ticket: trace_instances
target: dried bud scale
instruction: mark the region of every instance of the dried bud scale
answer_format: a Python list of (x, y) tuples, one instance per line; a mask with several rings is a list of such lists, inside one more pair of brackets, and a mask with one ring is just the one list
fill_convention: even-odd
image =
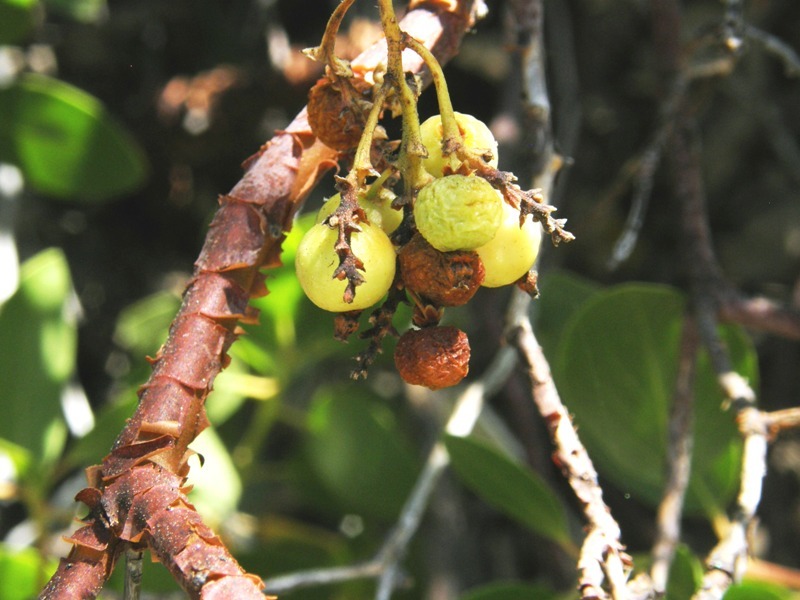
[(326, 145), (336, 150), (345, 151), (356, 148), (363, 132), (364, 120), (364, 113), (361, 107), (363, 101), (360, 97), (364, 91), (369, 89), (369, 84), (359, 79), (338, 79), (334, 81), (326, 77), (321, 79), (310, 89), (307, 108), (309, 124), (315, 136)]

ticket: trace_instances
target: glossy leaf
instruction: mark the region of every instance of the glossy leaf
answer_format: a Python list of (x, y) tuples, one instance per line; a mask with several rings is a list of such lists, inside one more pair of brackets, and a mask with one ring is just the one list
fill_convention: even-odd
[[(602, 473), (622, 489), (653, 505), (658, 503), (665, 479), (667, 429), (677, 367), (677, 355), (685, 307), (683, 297), (675, 290), (662, 286), (640, 284), (620, 286), (596, 294), (579, 309), (570, 321), (559, 347), (555, 368), (556, 380), (566, 405), (575, 415), (581, 438)], [(695, 400), (696, 438), (691, 481), (686, 510), (712, 512), (723, 510), (737, 486), (740, 440), (731, 414), (722, 409), (722, 397), (706, 359), (699, 360)], [(726, 327), (721, 331), (730, 348), (735, 368), (753, 382), (756, 378), (754, 353), (741, 331)]]
[(496, 451), (470, 438), (447, 436), (445, 440), (454, 471), (469, 488), (490, 504), (542, 536), (560, 544), (567, 549), (572, 548), (563, 507), (549, 486), (535, 473), (511, 461)]
[(348, 512), (359, 512), (388, 519), (396, 516), (413, 484), (418, 471), (413, 455), (405, 440), (397, 431), (392, 413), (361, 390), (348, 385), (340, 388), (323, 388), (317, 392), (308, 416), (309, 435), (306, 448), (308, 460), (315, 475)]
[(31, 30), (33, 26), (35, 18), (35, 11), (37, 4), (36, 0), (0, 0), (0, 44), (14, 44), (23, 40)]
[(21, 269), (19, 290), (0, 308), (0, 379), (3, 383), (3, 406), (10, 418), (0, 419), (0, 437), (29, 450), (39, 459), (57, 454), (64, 440), (63, 430), (52, 424), (62, 422), (60, 398), (64, 386), (73, 373), (77, 341), (75, 317), (71, 313), (72, 291), (69, 270), (63, 253), (55, 248), (41, 252), (24, 263)]
[(130, 135), (106, 111), (96, 98), (64, 82), (43, 76), (28, 74), (6, 89), (0, 89), (0, 112), (3, 116), (0, 126), (0, 160), (17, 165), (23, 172), (26, 182), (39, 192), (55, 198), (84, 202), (103, 201), (136, 189), (145, 181), (148, 169), (143, 153)]
[(534, 313), (534, 325), (537, 338), (547, 357), (554, 357), (557, 346), (564, 331), (565, 326), (576, 310), (594, 294), (601, 289), (598, 285), (565, 271), (552, 271), (542, 275), (539, 282), (540, 296), (532, 306)]

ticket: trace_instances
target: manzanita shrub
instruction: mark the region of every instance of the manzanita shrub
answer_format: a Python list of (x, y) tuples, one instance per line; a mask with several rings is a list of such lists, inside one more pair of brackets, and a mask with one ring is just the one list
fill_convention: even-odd
[[(530, 0), (488, 8), (513, 14), (517, 33), (510, 76), (526, 88), (514, 135), (479, 114), (458, 73), (443, 71), (469, 29), (482, 30), (483, 2), (412, 0), (400, 21), (393, 2), (344, 0), (333, 5), (319, 45), (304, 51), (310, 73), (299, 92), (308, 105), (244, 163), (244, 176), (219, 201), (192, 273), (130, 301), (115, 315), (103, 402), (83, 394), (80, 364), (82, 265), (59, 247), (18, 240), (23, 255), (11, 296), (0, 305), (0, 403), (8, 415), (0, 424), (0, 600), (184, 593), (197, 598), (458, 598), (469, 600), (532, 598), (790, 598), (791, 571), (776, 582), (746, 581), (716, 553), (703, 564), (708, 547), (741, 524), (756, 529), (743, 498), (755, 425), (745, 426), (746, 401), (728, 395), (721, 375), (735, 373), (757, 391), (762, 377), (753, 338), (740, 324), (798, 339), (797, 313), (780, 310), (776, 326), (759, 303), (755, 315), (710, 293), (723, 279), (698, 268), (714, 258), (692, 246), (704, 234), (696, 212), (680, 212), (681, 243), (695, 253), (671, 277), (633, 269), (638, 284), (607, 276), (569, 254), (607, 249), (608, 201), (588, 211), (578, 202), (564, 204), (578, 239), (553, 215), (558, 178), (568, 175), (549, 116), (546, 82), (543, 66), (542, 11), (553, 15), (553, 33), (564, 27), (564, 8)], [(50, 73), (37, 73), (31, 62), (0, 82), (0, 201), (51, 207), (69, 224), (121, 205), (161, 170), (159, 155), (97, 98)], [(112, 6), (88, 1), (0, 0), (0, 57), (24, 55), (53, 21), (100, 28)], [(621, 526), (621, 540), (609, 539), (597, 555), (586, 541), (598, 530), (581, 495), (563, 483), (577, 476), (559, 453), (564, 447), (555, 430), (566, 423), (600, 475), (582, 482), (607, 502)], [(675, 136), (686, 135), (688, 81), (704, 76), (681, 63), (687, 74), (664, 103), (662, 127), (638, 163), (639, 188), (653, 186), (653, 152), (685, 166)], [(186, 131), (205, 131), (215, 95), (229, 89), (230, 66), (185, 86), (173, 80), (159, 95), (160, 110), (180, 96)], [(676, 522), (690, 526), (672, 541), (665, 587), (653, 582), (661, 554), (649, 546), (659, 535), (665, 495), (677, 489), (673, 470), (678, 445), (690, 446)], [(514, 337), (531, 322), (553, 378), (512, 370)], [(368, 15), (384, 40), (347, 60), (341, 52), (344, 26)], [(668, 59), (665, 32), (680, 37), (679, 3), (662, 1), (652, 8), (659, 61)], [(755, 34), (735, 2), (724, 2), (722, 32), (710, 50), (729, 56), (734, 35)], [(537, 415), (531, 400), (545, 386), (556, 387), (566, 412)], [(177, 163), (169, 168), (171, 198), (191, 179)], [(600, 135), (603, 110), (587, 100), (589, 135)], [(655, 234), (649, 266), (677, 252)], [(276, 56), (275, 26), (288, 16), (262, 6)], [(675, 416), (680, 393), (692, 399), (685, 422)], [(675, 198), (699, 191), (678, 175)], [(760, 414), (774, 439), (783, 427), (765, 411)], [(212, 8), (201, 6), (214, 30), (226, 31)], [(768, 48), (793, 67), (792, 54), (773, 42)], [(709, 581), (712, 571), (729, 577), (719, 593)], [(0, 210), (0, 244), (12, 241)], [(575, 151), (578, 178), (581, 160), (603, 162)], [(496, 60), (494, 38), (481, 50)], [(620, 558), (621, 588), (610, 557)], [(476, 406), (467, 426), (461, 411)], [(157, 47), (158, 27), (145, 35)], [(533, 147), (536, 161), (519, 161)], [(484, 395), (496, 400), (480, 413)], [(554, 269), (564, 259), (577, 269)]]

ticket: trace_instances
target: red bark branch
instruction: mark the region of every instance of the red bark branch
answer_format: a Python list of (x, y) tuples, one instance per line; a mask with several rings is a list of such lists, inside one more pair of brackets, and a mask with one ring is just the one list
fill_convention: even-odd
[[(204, 404), (217, 374), (228, 364), (228, 350), (239, 334), (238, 322), (253, 322), (257, 315), (248, 307), (249, 298), (267, 293), (260, 269), (278, 265), (281, 243), (306, 195), (336, 162), (338, 154), (315, 140), (304, 109), (284, 131), (278, 133), (247, 164), (247, 172), (228, 194), (220, 198), (220, 208), (214, 218), (166, 343), (152, 361), (153, 373), (140, 390), (140, 404), (101, 464), (86, 470), (90, 486), (75, 497), (90, 508), (83, 526), (70, 537), (73, 547), (43, 591), (39, 598), (94, 598), (101, 589), (126, 543), (146, 545), (193, 598), (263, 599), (261, 579), (245, 573), (221, 541), (207, 526), (186, 497), (188, 446), (208, 424)], [(464, 33), (472, 24), (471, 1), (454, 2), (417, 2), (401, 23), (404, 29), (431, 48), (443, 63), (454, 55)], [(353, 62), (356, 72), (369, 72), (384, 59), (386, 44), (378, 44)], [(423, 68), (418, 56), (406, 53), (403, 67), (418, 74)]]

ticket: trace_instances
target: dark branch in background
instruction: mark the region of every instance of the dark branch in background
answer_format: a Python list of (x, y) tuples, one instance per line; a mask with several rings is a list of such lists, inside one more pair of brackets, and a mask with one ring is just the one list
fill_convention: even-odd
[[(90, 486), (76, 497), (90, 508), (83, 527), (72, 534), (73, 550), (61, 563), (40, 598), (94, 598), (110, 574), (118, 557), (128, 545), (147, 547), (193, 598), (263, 598), (261, 580), (244, 572), (218, 537), (204, 524), (182, 489), (188, 470), (188, 446), (207, 425), (204, 403), (220, 370), (228, 364), (227, 351), (239, 334), (238, 323), (256, 319), (248, 304), (250, 297), (266, 294), (260, 269), (277, 265), (284, 233), (291, 228), (293, 216), (324, 172), (335, 164), (337, 153), (316, 141), (308, 126), (305, 110), (284, 131), (279, 133), (249, 162), (246, 174), (230, 193), (220, 198), (220, 204), (195, 267), (195, 273), (184, 294), (182, 306), (171, 327), (169, 338), (154, 360), (152, 377), (141, 389), (139, 406), (102, 464), (87, 471)], [(417, 38), (429, 45), (443, 63), (455, 54), (461, 37), (472, 23), (467, 1), (449, 10), (439, 2), (416, 2), (402, 25)], [(386, 53), (380, 43), (353, 62), (366, 71), (375, 67)], [(417, 73), (422, 69), (421, 62), (410, 59), (404, 67)]]

